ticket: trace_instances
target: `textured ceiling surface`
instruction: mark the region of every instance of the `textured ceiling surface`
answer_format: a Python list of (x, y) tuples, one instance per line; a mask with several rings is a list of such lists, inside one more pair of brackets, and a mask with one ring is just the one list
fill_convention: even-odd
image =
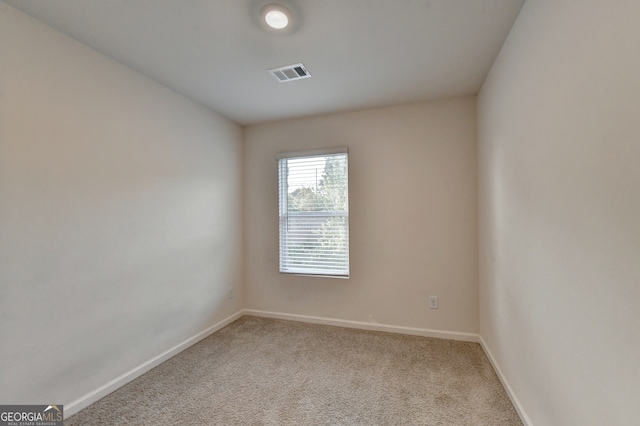
[[(267, 31), (259, 23), (259, 10), (270, 0), (4, 0), (13, 6), (106, 55), (242, 124), (250, 124), (294, 117), (476, 94), (500, 49), (525, 0), (278, 0), (293, 12), (294, 27), (283, 35)], [(313, 77), (280, 84), (267, 70), (301, 61)]]

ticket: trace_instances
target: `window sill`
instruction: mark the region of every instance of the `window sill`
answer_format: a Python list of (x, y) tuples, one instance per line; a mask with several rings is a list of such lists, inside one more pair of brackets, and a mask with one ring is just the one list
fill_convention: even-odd
[(332, 275), (316, 274), (306, 273), (290, 272), (286, 272), (280, 271), (280, 274), (285, 275), (297, 276), (306, 277), (329, 278), (338, 279), (342, 279), (346, 280), (350, 279), (350, 275)]

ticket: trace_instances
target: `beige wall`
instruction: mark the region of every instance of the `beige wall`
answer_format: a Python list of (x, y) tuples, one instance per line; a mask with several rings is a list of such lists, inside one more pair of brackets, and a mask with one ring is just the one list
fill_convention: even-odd
[[(0, 403), (40, 404), (49, 403), (68, 404), (239, 310), (243, 307), (240, 235), (242, 128), (57, 32), (0, 1)], [(227, 299), (227, 288), (240, 285), (235, 299)]]
[[(245, 205), (247, 307), (251, 309), (365, 322), (463, 332), (476, 332), (478, 320), (477, 292), (476, 155), (475, 97), (465, 98), (299, 119), (248, 127), (245, 131)], [(349, 147), (350, 195), (350, 250), (351, 276), (349, 280), (281, 275), (278, 270), (278, 202), (276, 153), (322, 148), (344, 146)], [(440, 310), (428, 310), (428, 295), (439, 295)]]
[(481, 332), (534, 426), (637, 425), (640, 418), (640, 308), (640, 105), (639, 2), (635, 0), (594, 1), (536, 0), (525, 4), (479, 96), (480, 256), (480, 286)]

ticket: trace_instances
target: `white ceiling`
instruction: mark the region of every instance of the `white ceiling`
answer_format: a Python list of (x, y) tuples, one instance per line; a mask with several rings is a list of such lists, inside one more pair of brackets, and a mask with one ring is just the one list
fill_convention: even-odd
[[(10, 4), (74, 38), (241, 124), (250, 124), (279, 119), (473, 94), (477, 93), (525, 0), (47, 0), (4, 0)], [(263, 29), (258, 22), (259, 11), (264, 4), (273, 2), (285, 4), (292, 10), (296, 27), (287, 34), (274, 34)], [(312, 75), (309, 79), (280, 83), (266, 70), (302, 61)]]

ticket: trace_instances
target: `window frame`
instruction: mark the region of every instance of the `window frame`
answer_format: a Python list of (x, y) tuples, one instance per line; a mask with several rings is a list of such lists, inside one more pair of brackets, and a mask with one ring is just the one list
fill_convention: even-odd
[[(350, 279), (350, 255), (349, 232), (350, 228), (349, 213), (349, 150), (345, 146), (336, 148), (279, 153), (276, 158), (278, 165), (278, 198), (279, 210), (278, 214), (279, 266), (279, 273), (287, 275), (348, 279)], [(289, 212), (289, 196), (288, 187), (289, 171), (283, 172), (283, 160), (287, 160), (339, 155), (344, 154), (346, 161), (346, 210), (310, 211)], [(305, 217), (344, 217), (346, 224), (345, 228), (346, 234), (344, 241), (346, 248), (344, 255), (344, 260), (346, 264), (346, 270), (341, 273), (316, 269), (311, 265), (300, 267), (294, 267), (286, 266), (288, 250), (291, 246), (287, 243), (289, 218), (294, 217)]]

